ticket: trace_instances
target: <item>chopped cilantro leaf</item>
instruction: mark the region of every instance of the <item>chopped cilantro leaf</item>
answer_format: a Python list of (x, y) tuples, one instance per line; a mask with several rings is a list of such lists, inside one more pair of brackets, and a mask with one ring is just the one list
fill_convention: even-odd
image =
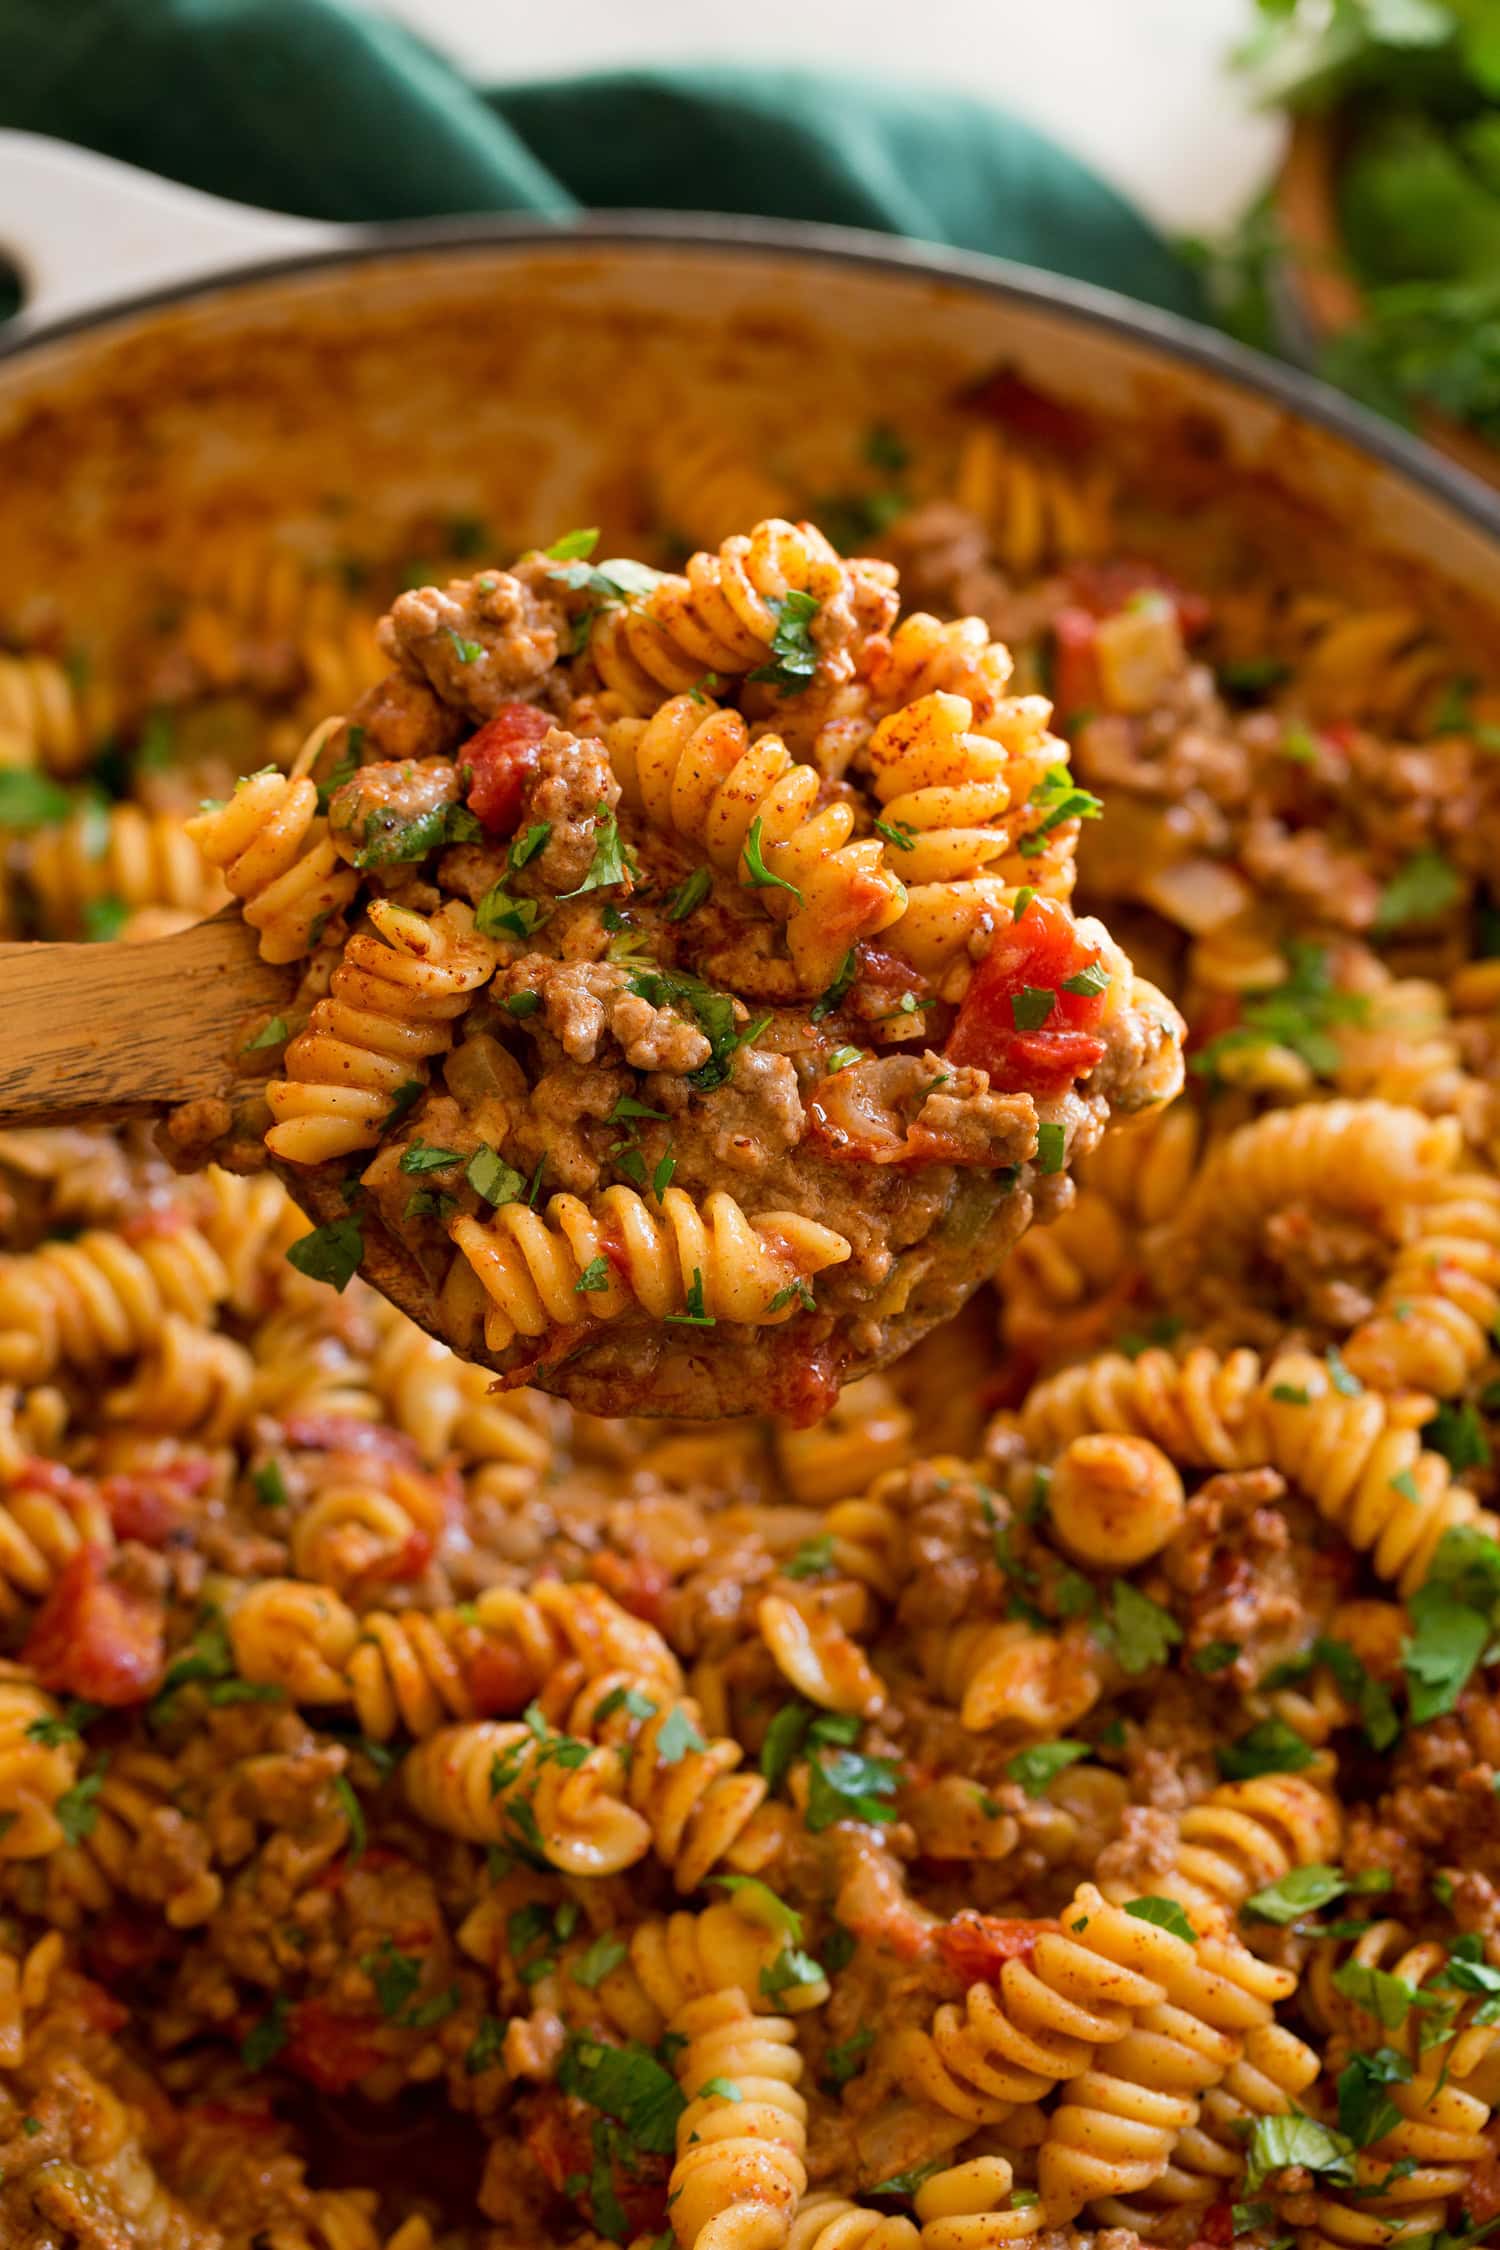
[(750, 823), (742, 855), (748, 884), (755, 888), (775, 887), (788, 891), (797, 899), (799, 905), (804, 904), (803, 894), (797, 886), (768, 868), (765, 862), (762, 848), (763, 816), (757, 814)]
[(867, 2057), (876, 2037), (874, 2030), (868, 2027), (827, 2049), (824, 2059), (821, 2082), (829, 2092), (839, 2092), (864, 2070)]
[(284, 1994), (278, 1994), (268, 2012), (253, 2025), (241, 2043), (240, 2058), (246, 2070), (257, 2072), (267, 2067), (283, 2049), (290, 2035), (289, 2026), (290, 2002)]
[[(694, 1267), (692, 1281), (686, 1293), (685, 1310), (679, 1314), (669, 1314), (664, 1316), (667, 1320), (686, 1325), (705, 1326), (716, 1325), (716, 1317), (706, 1311), (704, 1286), (701, 1269)], [(657, 1188), (658, 1201), (663, 1190)]]
[(712, 886), (712, 878), (707, 868), (699, 867), (692, 870), (674, 890), (667, 895), (667, 918), (674, 922), (686, 919), (709, 896)]
[(504, 1162), (496, 1150), (482, 1143), (469, 1159), (463, 1176), (479, 1195), (492, 1206), (497, 1207), (519, 1200), (523, 1197), (526, 1185), (524, 1176)]
[(1180, 1902), (1156, 1895), (1148, 1895), (1126, 1902), (1124, 1911), (1135, 1918), (1161, 1928), (1191, 1944), (1196, 1944), (1198, 1936)]
[(403, 1151), (399, 1161), (399, 1169), (403, 1174), (420, 1176), (462, 1162), (461, 1152), (432, 1146), (419, 1138), (410, 1143)]
[(1266, 2179), (1288, 2167), (1301, 2166), (1335, 2185), (1352, 2186), (1355, 2176), (1352, 2147), (1345, 2136), (1304, 2115), (1295, 2112), (1285, 2115), (1256, 2118), (1249, 2136), (1243, 2186), (1253, 2193)]
[(1460, 1474), (1472, 1467), (1489, 1466), (1491, 1451), (1478, 1411), (1471, 1401), (1442, 1401), (1434, 1416), (1422, 1427), (1422, 1444), (1444, 1456), (1455, 1473)]
[(345, 1775), (339, 1774), (333, 1779), (333, 1790), (345, 1820), (349, 1835), (349, 1860), (356, 1863), (362, 1856), (366, 1847), (367, 1833), (363, 1811), (351, 1784)]
[(1040, 1798), (1052, 1780), (1069, 1766), (1089, 1755), (1089, 1745), (1081, 1741), (1061, 1739), (1048, 1743), (1037, 1744), (1010, 1757), (1005, 1768), (1007, 1778), (1024, 1789), (1028, 1797)]
[(674, 2077), (648, 2048), (633, 2042), (619, 2047), (577, 2032), (570, 2034), (557, 2066), (556, 2080), (562, 2091), (576, 2095), (621, 2125), (638, 2151), (667, 2156), (674, 2154), (677, 2122), (686, 2104)]
[(802, 692), (817, 673), (818, 653), (810, 629), (821, 605), (809, 592), (793, 589), (783, 597), (772, 597), (767, 604), (777, 621), (769, 650), (770, 662), (748, 673), (751, 681), (767, 684), (788, 695)]
[(858, 971), (858, 962), (856, 950), (851, 947), (844, 957), (836, 977), (814, 1004), (810, 1012), (812, 1022), (820, 1022), (839, 1007), (855, 979)]
[(1059, 764), (1049, 769), (1032, 794), (1031, 803), (1042, 815), (1041, 820), (1019, 839), (1019, 849), (1023, 857), (1038, 856), (1046, 847), (1046, 838), (1059, 826), (1071, 819), (1092, 819), (1100, 817), (1103, 809), (1100, 800), (1087, 790), (1076, 786), (1066, 766)]
[(895, 1815), (883, 1801), (896, 1795), (900, 1771), (893, 1761), (841, 1749), (810, 1760), (808, 1767), (809, 1792), (805, 1818), (808, 1829), (817, 1834), (841, 1819), (855, 1819), (873, 1823), (888, 1823)]
[(1136, 1677), (1165, 1662), (1170, 1648), (1180, 1642), (1183, 1633), (1171, 1614), (1123, 1578), (1115, 1579), (1112, 1590), (1108, 1625), (1118, 1660), (1128, 1676)]
[(357, 1269), (364, 1253), (363, 1239), (358, 1220), (347, 1216), (317, 1228), (290, 1245), (286, 1252), (287, 1261), (297, 1270), (310, 1278), (327, 1282), (341, 1294)]
[(1421, 849), (1405, 862), (1381, 892), (1373, 925), (1377, 934), (1389, 934), (1411, 927), (1432, 923), (1458, 903), (1464, 888), (1456, 870), (1443, 853), (1430, 846)]
[(1287, 1875), (1255, 1892), (1245, 1900), (1242, 1913), (1284, 1926), (1345, 1894), (1352, 1886), (1339, 1868), (1324, 1864), (1314, 1863), (1292, 1869)]
[(597, 528), (570, 530), (542, 551), (547, 559), (562, 561), (585, 560), (591, 556), (597, 546), (600, 534)]
[(830, 1571), (834, 1568), (833, 1539), (831, 1533), (803, 1541), (792, 1556), (782, 1567), (782, 1575), (795, 1580), (804, 1580)]
[(638, 872), (622, 836), (615, 813), (601, 801), (596, 807), (594, 819), (595, 846), (589, 868), (580, 884), (572, 891), (558, 895), (565, 898), (577, 897), (598, 889), (634, 882)]
[(1052, 1175), (1061, 1171), (1065, 1159), (1066, 1143), (1066, 1130), (1059, 1122), (1041, 1121), (1037, 1128), (1037, 1167), (1043, 1175)]
[(663, 1765), (677, 1765), (689, 1752), (702, 1753), (708, 1746), (683, 1705), (674, 1705), (663, 1719), (655, 1737), (655, 1754)]

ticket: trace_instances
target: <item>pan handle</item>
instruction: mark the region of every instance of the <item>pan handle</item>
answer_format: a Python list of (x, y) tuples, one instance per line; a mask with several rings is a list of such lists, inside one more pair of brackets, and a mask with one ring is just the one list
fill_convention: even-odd
[(336, 244), (352, 231), (337, 225), (268, 212), (207, 195), (74, 145), (27, 132), (5, 129), (0, 130), (0, 260), (9, 259), (17, 269), (24, 297), (19, 322), (27, 327), (100, 309), (121, 299), (267, 258)]

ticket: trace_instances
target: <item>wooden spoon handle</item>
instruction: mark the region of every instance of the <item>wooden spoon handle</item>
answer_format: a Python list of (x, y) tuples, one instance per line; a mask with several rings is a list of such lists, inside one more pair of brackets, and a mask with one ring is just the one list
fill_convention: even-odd
[(124, 1115), (231, 1090), (248, 1019), (286, 1006), (296, 988), (297, 968), (267, 965), (258, 958), (254, 933), (233, 906), (186, 931), (144, 943), (0, 944), (0, 1125), (53, 1123), (86, 1115)]

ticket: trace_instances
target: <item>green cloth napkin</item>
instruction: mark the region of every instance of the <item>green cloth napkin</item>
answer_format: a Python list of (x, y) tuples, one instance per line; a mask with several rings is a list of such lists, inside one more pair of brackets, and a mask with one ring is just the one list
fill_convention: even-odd
[(722, 211), (847, 224), (1022, 260), (1182, 312), (1197, 310), (1195, 284), (1151, 229), (1112, 189), (1026, 124), (960, 95), (802, 71), (712, 65), (606, 72), (529, 85), (479, 88), (401, 27), (342, 0), (0, 0), (0, 122), (72, 140), (225, 197), (328, 219), (385, 219), (484, 211), (526, 211), (561, 219), (584, 206)]

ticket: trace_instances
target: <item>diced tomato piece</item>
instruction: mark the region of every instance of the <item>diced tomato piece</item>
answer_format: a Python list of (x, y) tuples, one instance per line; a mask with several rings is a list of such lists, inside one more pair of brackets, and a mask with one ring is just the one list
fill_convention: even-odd
[(872, 985), (883, 992), (912, 992), (920, 999), (928, 989), (928, 979), (897, 952), (873, 939), (864, 939), (858, 945), (856, 986)]
[(409, 1582), (421, 1577), (433, 1555), (435, 1542), (429, 1531), (414, 1526), (398, 1549), (388, 1555), (377, 1558), (361, 1575), (362, 1582)]
[(147, 1699), (159, 1686), (164, 1666), (164, 1608), (153, 1595), (114, 1582), (106, 1573), (106, 1558), (97, 1548), (83, 1547), (71, 1558), (41, 1606), (20, 1657), (45, 1688), (116, 1708)]
[(943, 1961), (965, 1986), (982, 1982), (996, 1982), (1005, 1963), (1016, 1958), (1030, 1964), (1038, 1937), (1060, 1928), (1054, 1919), (1031, 1920), (993, 1916), (963, 1909), (936, 1936), (936, 1948)]
[(1353, 749), (1359, 737), (1360, 729), (1353, 721), (1332, 721), (1323, 723), (1317, 730), (1322, 739), (1338, 751), (1346, 755)]
[(1013, 368), (1003, 367), (988, 375), (964, 394), (963, 403), (978, 415), (1000, 423), (1018, 435), (1074, 457), (1088, 450), (1094, 442), (1094, 427), (1084, 412), (1035, 388)]
[[(1102, 1019), (1106, 994), (1064, 990), (1065, 983), (1099, 961), (1100, 951), (1079, 939), (1072, 913), (1059, 902), (1037, 896), (1019, 919), (998, 928), (966, 991), (944, 1053), (952, 1062), (986, 1069), (993, 1090), (1050, 1095), (1062, 1092), (1102, 1060), (1106, 1045), (1090, 1028)], [(1013, 1004), (1027, 991), (1046, 991), (1056, 996), (1043, 1024), (1031, 1030), (1017, 1026)]]
[(839, 1395), (842, 1359), (829, 1342), (809, 1348), (797, 1339), (795, 1324), (776, 1349), (766, 1397), (766, 1411), (782, 1418), (793, 1428), (809, 1428), (827, 1416)]
[(64, 1465), (41, 1457), (30, 1456), (23, 1460), (15, 1476), (15, 1489), (42, 1492), (64, 1501), (81, 1499), (86, 1491), (83, 1481)]
[(180, 1233), (190, 1222), (188, 1212), (179, 1204), (146, 1205), (119, 1222), (116, 1230), (132, 1244), (152, 1239), (168, 1239)]
[(477, 1715), (481, 1717), (512, 1716), (523, 1710), (536, 1693), (539, 1683), (536, 1673), (523, 1653), (509, 1644), (484, 1638), (464, 1666), (465, 1676)]
[(356, 1453), (392, 1461), (416, 1469), (422, 1459), (414, 1441), (406, 1434), (384, 1423), (366, 1422), (353, 1417), (328, 1414), (300, 1414), (287, 1417), (281, 1425), (286, 1443), (296, 1448), (317, 1451)]
[(571, 2110), (556, 2098), (539, 2098), (530, 2106), (522, 2137), (524, 2145), (553, 2192), (562, 2193), (565, 2180), (588, 2171), (591, 2160), (589, 2134), (581, 2112)]
[(330, 1891), (339, 1891), (355, 1870), (365, 1874), (377, 1873), (383, 1869), (399, 1865), (407, 1866), (411, 1864), (404, 1855), (388, 1847), (371, 1846), (356, 1859), (343, 1855), (331, 1862), (314, 1881), (313, 1887)]
[(122, 1537), (157, 1546), (195, 1521), (194, 1496), (202, 1492), (213, 1479), (213, 1466), (208, 1460), (171, 1462), (153, 1470), (109, 1473), (100, 1483), (100, 1495), (115, 1531)]
[(1203, 2215), (1199, 2239), (1213, 2246), (1213, 2250), (1229, 2250), (1235, 2236), (1235, 2225), (1232, 2204), (1221, 2201), (1211, 2205)]
[(90, 1969), (107, 1985), (112, 1986), (159, 1966), (173, 1942), (173, 1934), (160, 1920), (119, 1907), (88, 1928), (85, 1957)]
[(285, 2066), (324, 2093), (345, 2094), (380, 2063), (381, 2052), (374, 2039), (378, 2019), (337, 2014), (324, 2000), (312, 1999), (299, 2003), (289, 2012), (287, 2041), (279, 2059)]
[(183, 2113), (188, 2129), (201, 2128), (207, 2133), (223, 2127), (230, 2138), (243, 2134), (260, 2136), (269, 2133), (281, 2133), (284, 2129), (267, 2102), (238, 2097), (233, 2100), (195, 2102)]
[(1079, 1031), (1016, 1032), (1009, 1049), (1010, 1085), (1035, 1092), (1060, 1091), (1095, 1067), (1105, 1052), (1105, 1043), (1095, 1036)]
[(1167, 573), (1147, 561), (1115, 557), (1109, 561), (1077, 563), (1067, 574), (1067, 583), (1074, 600), (1097, 619), (1118, 614), (1136, 595), (1159, 591), (1172, 602), (1182, 636), (1187, 640), (1202, 632), (1211, 620), (1212, 608), (1206, 596), (1183, 587)]
[(106, 2034), (112, 2034), (122, 2028), (129, 2018), (129, 2010), (99, 1984), (82, 1975), (69, 1979), (67, 1990), (69, 1995), (88, 2028)]
[(540, 744), (555, 723), (551, 715), (528, 703), (505, 703), (457, 753), (458, 764), (472, 769), (466, 803), (489, 832), (502, 836), (513, 834), (518, 826), (527, 783), (537, 767)]
[(1464, 2214), (1473, 2226), (1487, 2225), (1500, 2211), (1500, 2157), (1492, 2155), (1478, 2161), (1470, 2166), (1462, 2197)]
[(590, 1567), (592, 1576), (628, 1611), (654, 1626), (661, 1626), (664, 1599), (671, 1583), (669, 1575), (661, 1565), (646, 1556), (623, 1557), (606, 1550), (593, 1558)]
[[(522, 2141), (549, 2185), (559, 2194), (568, 2193), (567, 2182), (590, 2178), (596, 2160), (591, 2115), (578, 2103), (549, 2093), (535, 2098), (523, 2129)], [(667, 2222), (667, 2183), (670, 2159), (649, 2153), (632, 2151), (628, 2163), (617, 2153), (610, 2161), (610, 2185), (627, 2221), (630, 2239), (663, 2231)], [(601, 2216), (593, 2211), (586, 2189), (571, 2198), (596, 2226)]]
[(1069, 607), (1059, 611), (1053, 620), (1054, 652), (1051, 699), (1063, 725), (1072, 723), (1076, 714), (1092, 709), (1100, 700), (1102, 691), (1097, 659), (1097, 619), (1085, 609)]

